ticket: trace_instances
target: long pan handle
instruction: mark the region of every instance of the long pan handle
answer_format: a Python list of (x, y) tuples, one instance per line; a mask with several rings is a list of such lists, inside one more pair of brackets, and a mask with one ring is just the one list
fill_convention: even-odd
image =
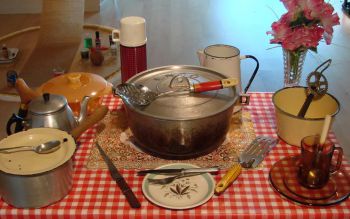
[(240, 174), (242, 170), (242, 168), (240, 164), (234, 164), (227, 172), (222, 178), (216, 185), (215, 189), (215, 193), (218, 195), (225, 191), (237, 178)]

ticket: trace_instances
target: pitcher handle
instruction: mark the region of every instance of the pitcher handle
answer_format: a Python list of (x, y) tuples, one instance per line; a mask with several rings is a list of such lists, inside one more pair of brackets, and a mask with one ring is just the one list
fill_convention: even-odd
[(204, 66), (204, 62), (205, 58), (204, 50), (200, 49), (198, 50), (197, 51), (197, 55), (201, 66)]
[(244, 90), (244, 94), (247, 93), (248, 90), (256, 75), (258, 71), (259, 67), (259, 62), (257, 58), (252, 55), (246, 55), (242, 57), (242, 59), (245, 58), (249, 58), (253, 59), (256, 63), (256, 66), (251, 77), (250, 78), (248, 83)]

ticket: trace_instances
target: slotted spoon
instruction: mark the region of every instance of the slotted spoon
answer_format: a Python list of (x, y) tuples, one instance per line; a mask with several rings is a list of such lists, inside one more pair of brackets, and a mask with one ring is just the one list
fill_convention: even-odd
[(170, 90), (166, 92), (156, 92), (152, 90), (146, 86), (140, 84), (126, 83), (120, 84), (113, 88), (114, 94), (122, 98), (122, 100), (132, 105), (140, 106), (144, 106), (148, 105), (158, 97), (174, 93), (179, 94), (197, 93), (202, 92), (223, 89), (223, 88), (232, 87), (238, 84), (238, 79), (234, 78), (228, 78), (230, 79), (225, 79), (214, 81), (205, 82), (196, 84), (188, 85), (190, 86), (186, 88), (176, 89)]

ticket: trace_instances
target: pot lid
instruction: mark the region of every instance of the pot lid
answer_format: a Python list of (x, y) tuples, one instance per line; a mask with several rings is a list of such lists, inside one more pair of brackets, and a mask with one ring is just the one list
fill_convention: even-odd
[(20, 132), (11, 135), (5, 138), (0, 141), (0, 148), (22, 146), (22, 145), (35, 146), (48, 141), (55, 140), (61, 141), (60, 148), (56, 151), (46, 154), (40, 154), (30, 151), (26, 151), (7, 154), (0, 153), (0, 171), (10, 174), (21, 175), (29, 175), (42, 173), (53, 170), (68, 161), (74, 154), (76, 147), (75, 141), (72, 136), (65, 132), (57, 129), (49, 128), (35, 128)]
[(40, 115), (44, 114), (48, 114), (56, 112), (66, 107), (67, 103), (67, 101), (65, 97), (61, 95), (50, 94), (48, 93), (44, 93), (43, 95), (36, 98), (29, 103), (29, 111), (34, 114), (40, 114)]
[(58, 76), (51, 79), (40, 86), (39, 90), (43, 93), (49, 93), (62, 95), (66, 97), (69, 103), (77, 103), (81, 102), (84, 96), (91, 96), (89, 97), (97, 96), (101, 96), (110, 93), (112, 85), (108, 82), (102, 77), (96, 74), (90, 73), (77, 72), (75, 73), (69, 73)]
[[(156, 98), (151, 104), (142, 107), (138, 106), (128, 105), (128, 107), (142, 114), (158, 118), (172, 120), (183, 120), (201, 118), (213, 115), (225, 110), (232, 106), (238, 98), (238, 97), (235, 87), (200, 93), (176, 93), (176, 92)], [(195, 66), (178, 65), (176, 66), (167, 66), (151, 69), (138, 74), (129, 79), (127, 83), (141, 84), (158, 93), (161, 93), (171, 91), (180, 87), (187, 87), (191, 84), (225, 79), (226, 77), (220, 73), (203, 67)]]

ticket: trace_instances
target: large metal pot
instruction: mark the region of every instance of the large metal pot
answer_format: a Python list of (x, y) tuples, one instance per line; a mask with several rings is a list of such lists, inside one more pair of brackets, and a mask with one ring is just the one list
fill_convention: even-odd
[[(48, 154), (37, 154), (31, 151), (6, 154), (0, 154), (0, 194), (3, 200), (14, 207), (21, 208), (38, 208), (46, 206), (56, 202), (60, 200), (68, 194), (72, 187), (72, 182), (73, 164), (72, 157), (75, 151), (76, 147), (75, 141), (72, 136), (65, 132), (57, 129), (47, 128), (35, 128), (27, 131), (16, 133), (0, 141), (0, 147), (13, 147), (23, 145), (37, 145), (44, 142), (52, 140), (59, 140), (62, 142), (59, 150)], [(64, 143), (62, 140), (67, 139)]]
[[(150, 105), (143, 107), (134, 106), (125, 102), (125, 108), (127, 112), (129, 126), (136, 140), (137, 145), (143, 150), (153, 155), (167, 159), (185, 159), (197, 157), (208, 153), (217, 148), (223, 141), (228, 130), (230, 120), (232, 115), (233, 107), (238, 98), (235, 88), (232, 87), (219, 90), (200, 93), (165, 95), (154, 100)], [(195, 66), (167, 66), (148, 70), (136, 75), (126, 82), (145, 85), (152, 90), (162, 93), (176, 88), (177, 84), (183, 86), (185, 81), (191, 83), (195, 83), (225, 79), (224, 75), (206, 68)]]
[(289, 144), (297, 146), (301, 146), (301, 139), (307, 136), (321, 134), (326, 115), (331, 115), (333, 121), (340, 108), (340, 104), (336, 98), (328, 93), (319, 99), (313, 100), (304, 118), (299, 117), (297, 116), (307, 97), (307, 87), (290, 87), (278, 90), (273, 96), (272, 100), (275, 107), (277, 129), (277, 133), (280, 138)]

